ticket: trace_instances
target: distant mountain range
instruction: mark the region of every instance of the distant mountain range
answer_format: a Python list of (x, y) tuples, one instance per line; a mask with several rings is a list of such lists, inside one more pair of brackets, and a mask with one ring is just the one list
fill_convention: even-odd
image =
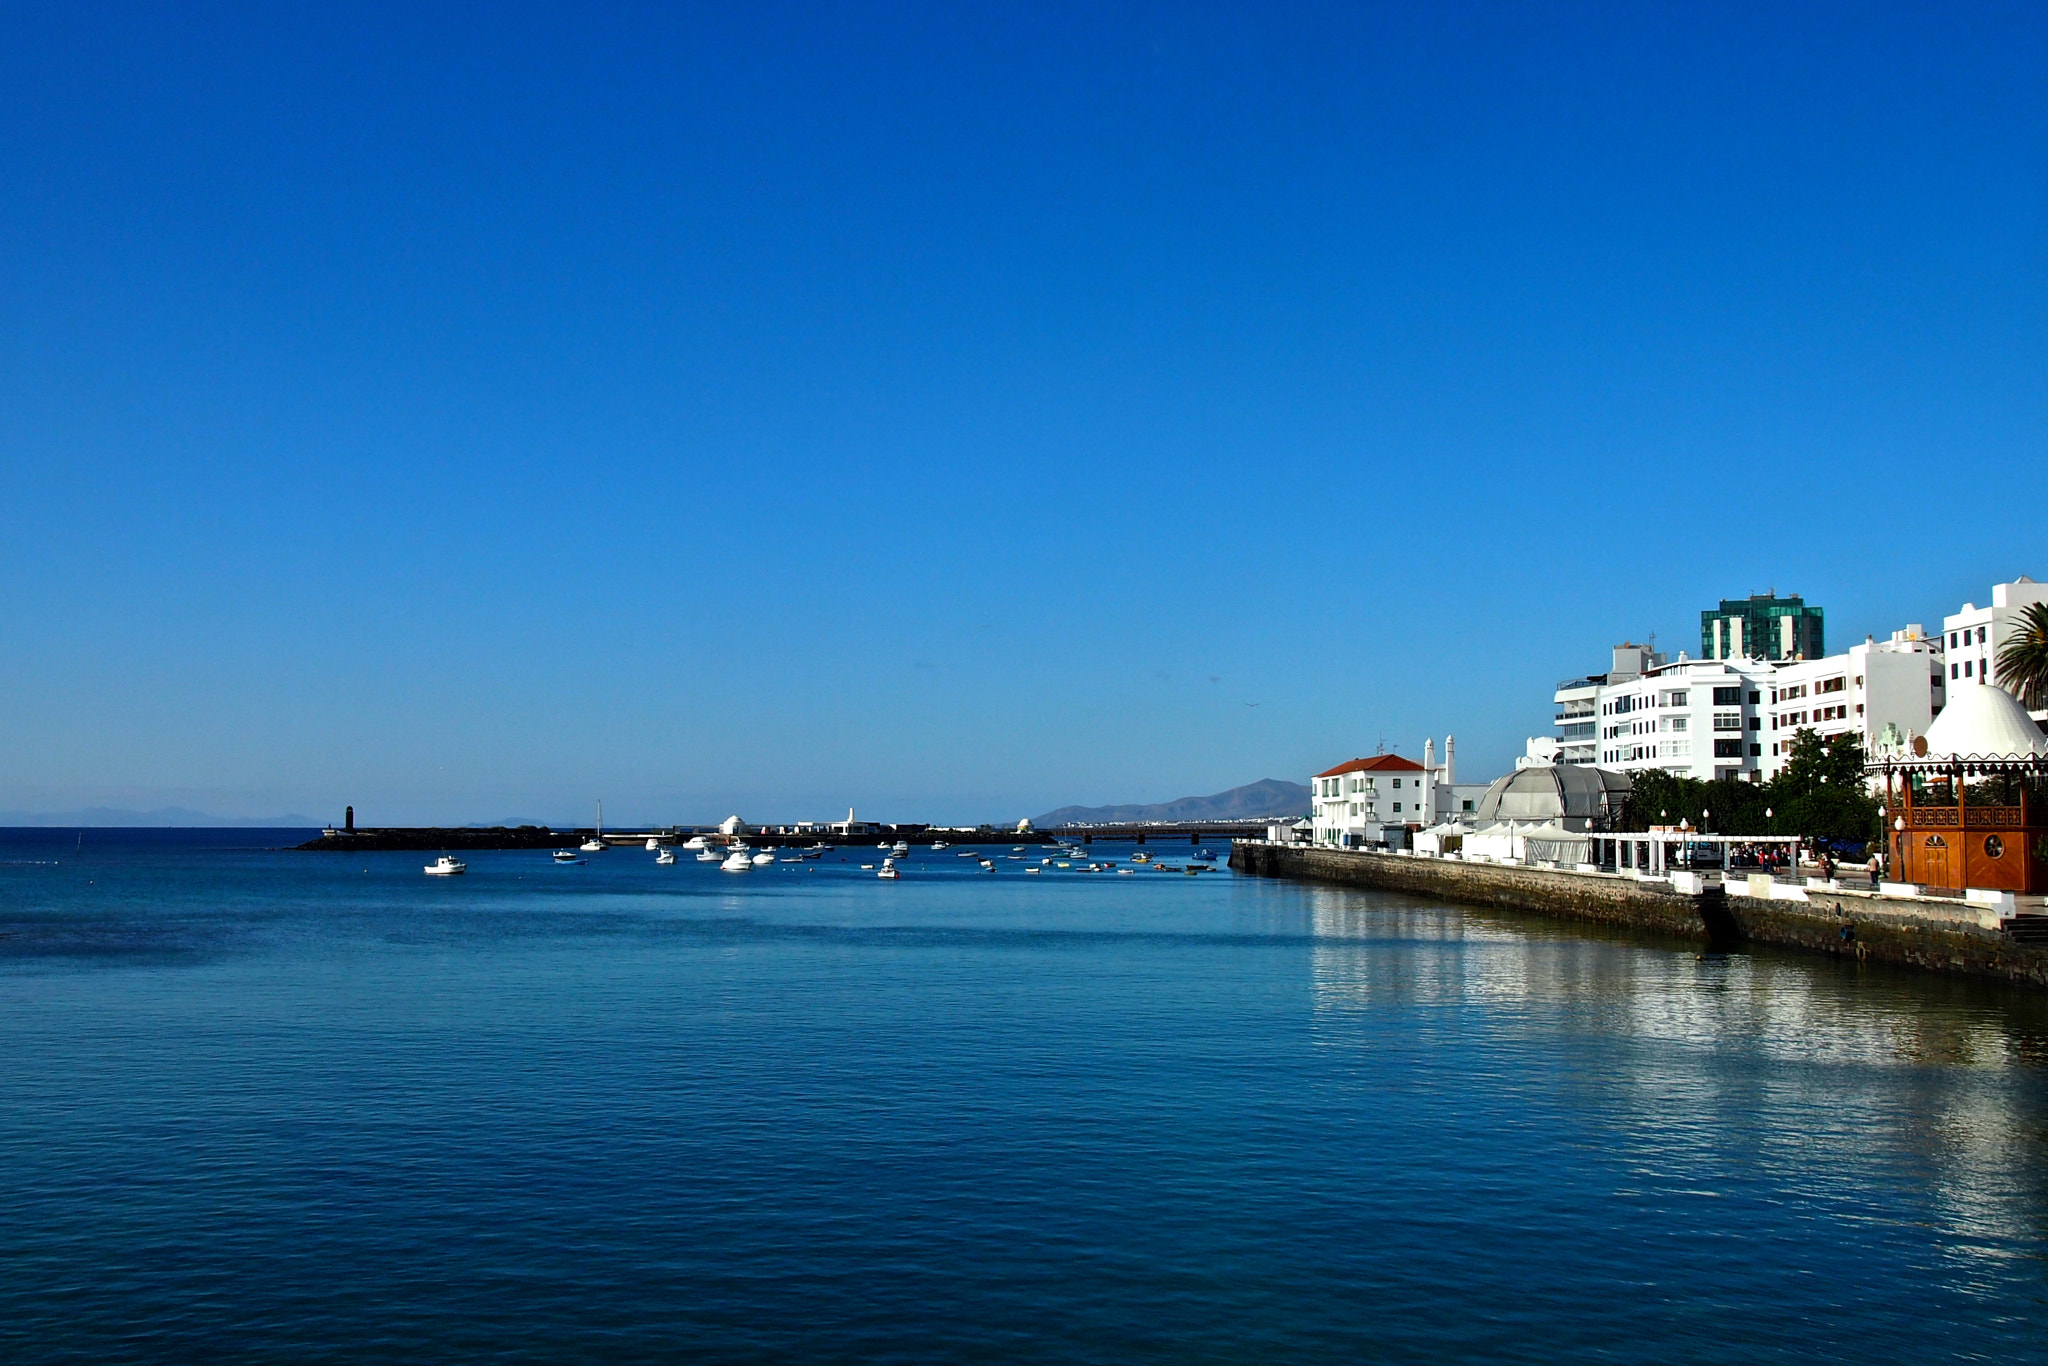
[(297, 813), (259, 817), (222, 817), (181, 808), (162, 808), (146, 811), (101, 807), (93, 807), (69, 812), (40, 812), (0, 811), (0, 827), (37, 827), (284, 828), (317, 829), (325, 823)]
[(1268, 778), (1209, 796), (1187, 797), (1164, 803), (1112, 805), (1097, 807), (1066, 806), (1034, 818), (1033, 825), (1043, 828), (1072, 824), (1088, 824), (1249, 819), (1261, 817), (1301, 817), (1308, 812), (1312, 793), (1307, 785)]

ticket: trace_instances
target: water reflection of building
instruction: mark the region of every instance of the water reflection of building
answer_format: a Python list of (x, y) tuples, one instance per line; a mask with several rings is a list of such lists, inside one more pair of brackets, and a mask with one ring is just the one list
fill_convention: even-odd
[[(1947, 1256), (1989, 1265), (2041, 1240), (2038, 1210), (2048, 1206), (2048, 1154), (2028, 1138), (2048, 1024), (1995, 986), (1871, 981), (1816, 962), (1771, 955), (1697, 955), (1629, 934), (1332, 888), (1306, 889), (1315, 1047), (1352, 1055), (1332, 1076), (1342, 1085), (1383, 1093), (1418, 1084), (1475, 1112), (1474, 1131), (1496, 1133), (1530, 1122), (1578, 1125), (1645, 1194), (1675, 1199), (1749, 1186), (1858, 1218), (1922, 1220), (1934, 1228)], [(1872, 1205), (1877, 1190), (1905, 1195), (1912, 1209)]]

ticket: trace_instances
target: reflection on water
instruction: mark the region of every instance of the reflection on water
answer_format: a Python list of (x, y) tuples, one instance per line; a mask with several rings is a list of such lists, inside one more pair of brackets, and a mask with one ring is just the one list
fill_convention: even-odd
[(1589, 1043), (1601, 1065), (1569, 1074), (1566, 1084), (1610, 1118), (1612, 1136), (1651, 1157), (1635, 1175), (1674, 1190), (1767, 1182), (1784, 1198), (1851, 1208), (1859, 1191), (1892, 1189), (1897, 1172), (1913, 1173), (1924, 1205), (1858, 1209), (1850, 1218), (1929, 1221), (1950, 1260), (2040, 1258), (2048, 1203), (2048, 1144), (2043, 1141), (2040, 1063), (2048, 1054), (2048, 1011), (2034, 995), (2004, 987), (1776, 953), (1701, 954), (1653, 936), (1318, 887), (1309, 893), (1318, 1042), (1330, 1048), (1357, 1048), (1356, 1016), (1397, 1011), (1415, 1040), (1468, 1047), (1476, 1029), (1498, 1042), (1555, 1050), (1562, 1039)]
[(969, 874), (952, 858), (914, 858), (897, 884), (837, 861), (765, 868), (743, 878), (621, 850), (570, 868), (536, 854), (477, 852), (464, 879), (425, 879), (417, 854), (347, 860), (169, 839), (111, 847), (0, 831), (0, 1214), (10, 1275), (0, 1278), (0, 1360), (215, 1359), (458, 1359), (1333, 1360), (2013, 1360), (2041, 1354), (2048, 1073), (2039, 999), (1973, 983), (1787, 955), (1722, 955), (1627, 932), (1251, 877)]

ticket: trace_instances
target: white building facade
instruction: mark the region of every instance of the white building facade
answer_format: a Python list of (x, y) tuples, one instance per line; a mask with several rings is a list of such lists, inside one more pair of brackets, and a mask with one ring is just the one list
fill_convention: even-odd
[(1318, 846), (1340, 848), (1383, 847), (1389, 844), (1405, 845), (1405, 835), (1474, 809), (1489, 785), (1456, 783), (1456, 737), (1445, 735), (1442, 764), (1437, 763), (1434, 737), (1425, 740), (1421, 764), (1391, 753), (1356, 759), (1311, 777), (1312, 808), (1307, 838)]
[(1811, 729), (1823, 738), (1857, 735), (1868, 755), (1886, 747), (1899, 747), (1926, 733), (1943, 707), (1947, 694), (1942, 646), (1913, 623), (1884, 642), (1867, 641), (1840, 655), (1780, 665), (1770, 683), (1765, 726), (1764, 778), (1774, 777), (1790, 756), (1793, 738), (1800, 729)]
[[(1982, 607), (1966, 602), (1960, 611), (1944, 618), (1943, 632), (1948, 682), (1996, 682), (1996, 660), (1999, 649), (2010, 637), (2021, 611), (2031, 605), (2048, 601), (2048, 586), (2023, 576), (2011, 582), (1992, 586), (1990, 605)], [(2044, 713), (2031, 714), (2039, 721)]]

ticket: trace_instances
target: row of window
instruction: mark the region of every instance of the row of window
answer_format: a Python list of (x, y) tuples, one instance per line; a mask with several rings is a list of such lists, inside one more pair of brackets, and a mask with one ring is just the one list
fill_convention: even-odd
[[(1950, 679), (1962, 678), (1967, 679), (1973, 677), (1973, 665), (1976, 661), (1964, 660), (1959, 665), (1950, 663)], [(1990, 666), (1987, 662), (1984, 668), (1978, 671), (1975, 676), (1979, 677), (1984, 681), (1989, 681), (1992, 673)]]
[[(1950, 632), (1948, 642), (1951, 649), (1972, 643), (1972, 629), (1965, 629), (1959, 632)], [(1988, 627), (1981, 626), (1974, 629), (1974, 644), (1988, 644)]]
[[(1683, 759), (1692, 757), (1690, 740), (1676, 740), (1653, 744), (1614, 748), (1602, 752), (1600, 763), (1617, 763), (1650, 760)], [(1740, 739), (1717, 739), (1713, 742), (1715, 759), (1745, 757), (1745, 742)], [(1753, 742), (1746, 745), (1747, 758), (1761, 758), (1762, 742)]]

